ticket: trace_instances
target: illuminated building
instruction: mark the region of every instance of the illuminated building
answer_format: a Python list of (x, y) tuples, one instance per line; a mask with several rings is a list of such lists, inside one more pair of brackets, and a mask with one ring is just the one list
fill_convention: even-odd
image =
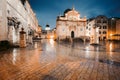
[(51, 34), (50, 25), (46, 24), (45, 30), (46, 32), (46, 38), (49, 39)]
[(116, 26), (116, 34), (120, 34), (120, 18), (118, 21), (117, 19)]
[(92, 40), (96, 38), (94, 37), (96, 34), (94, 31), (95, 28), (98, 28), (97, 32), (98, 30), (98, 35), (97, 36), (98, 40), (106, 40), (107, 38), (108, 25), (108, 21), (107, 17), (103, 16), (104, 15), (100, 15), (95, 18), (92, 18), (87, 20), (86, 34), (86, 36), (89, 36), (90, 38), (90, 40)]
[(118, 39), (120, 36), (119, 37), (120, 32), (119, 34), (120, 31), (119, 26), (119, 20), (120, 18), (114, 17), (110, 18), (109, 17), (108, 26), (108, 39), (111, 40), (118, 40)]
[(99, 40), (107, 40), (107, 36), (108, 32), (107, 34), (108, 28), (108, 18), (107, 17), (103, 15), (100, 15), (96, 17), (95, 20), (95, 26), (98, 27), (99, 27)]
[(71, 9), (67, 9), (64, 11), (64, 15), (62, 16), (58, 16), (56, 22), (56, 34), (58, 39), (61, 40), (59, 39), (73, 38), (84, 38), (85, 37), (85, 33), (86, 21), (86, 17), (82, 18), (80, 18), (80, 13), (73, 8)]
[(114, 17), (110, 18), (109, 17), (109, 21), (108, 34), (109, 40), (120, 40), (119, 37), (120, 39), (120, 18)]
[(4, 40), (8, 40), (9, 41), (13, 44), (19, 45), (19, 33), (21, 29), (21, 28), (25, 28), (24, 29), (26, 33), (26, 37), (27, 39), (25, 40), (28, 40), (28, 37), (31, 32), (33, 36), (34, 35), (37, 29), (38, 25), (38, 21), (37, 21), (35, 13), (33, 12), (28, 1), (29, 0), (1, 0), (0, 3), (0, 41)]
[(92, 18), (87, 20), (86, 32), (86, 36), (90, 38), (88, 39), (92, 42), (93, 42), (95, 33), (94, 32), (95, 22), (95, 18)]
[(50, 31), (50, 26), (47, 24), (45, 29), (46, 31)]
[(40, 26), (36, 28), (38, 29), (36, 30), (37, 32), (37, 36), (40, 37), (41, 37), (42, 30), (42, 26), (38, 25)]
[(120, 18), (118, 21), (117, 19), (116, 26), (116, 35), (115, 35), (117, 40), (120, 40)]

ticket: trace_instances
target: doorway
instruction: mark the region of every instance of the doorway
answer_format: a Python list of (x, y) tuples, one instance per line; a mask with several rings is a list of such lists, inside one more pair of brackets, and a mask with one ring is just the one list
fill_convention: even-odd
[(71, 38), (74, 38), (74, 31), (72, 31), (71, 34)]

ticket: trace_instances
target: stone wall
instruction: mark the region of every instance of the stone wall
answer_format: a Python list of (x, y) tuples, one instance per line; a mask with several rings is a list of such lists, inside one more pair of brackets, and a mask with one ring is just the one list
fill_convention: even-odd
[(7, 18), (5, 17), (7, 17), (6, 13), (6, 9), (7, 5), (6, 4), (6, 0), (1, 0), (0, 3), (0, 41), (8, 39), (7, 38), (7, 29), (8, 31), (7, 26)]
[[(1, 23), (0, 24), (0, 41), (3, 40), (8, 40), (14, 43), (14, 42), (18, 44), (19, 44), (19, 33), (22, 27), (23, 27), (26, 33), (26, 40), (28, 40), (28, 36), (30, 35), (28, 35), (30, 31), (34, 32), (36, 31), (38, 26), (38, 22), (36, 18), (36, 16), (31, 7), (28, 1), (26, 0), (25, 4), (23, 4), (22, 5), (21, 0), (2, 0), (2, 2), (0, 4), (0, 20), (2, 19)], [(11, 25), (8, 25), (8, 17), (10, 21), (11, 21), (13, 22), (9, 24)]]

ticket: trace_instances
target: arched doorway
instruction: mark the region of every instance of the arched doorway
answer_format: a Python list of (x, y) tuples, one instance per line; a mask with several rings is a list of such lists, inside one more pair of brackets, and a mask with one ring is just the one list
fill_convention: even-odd
[(71, 38), (74, 38), (74, 31), (72, 31), (71, 34)]

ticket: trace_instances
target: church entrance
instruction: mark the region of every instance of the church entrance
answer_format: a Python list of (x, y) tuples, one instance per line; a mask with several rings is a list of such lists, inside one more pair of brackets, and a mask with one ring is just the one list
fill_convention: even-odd
[(71, 34), (71, 38), (74, 38), (74, 31), (72, 31)]

